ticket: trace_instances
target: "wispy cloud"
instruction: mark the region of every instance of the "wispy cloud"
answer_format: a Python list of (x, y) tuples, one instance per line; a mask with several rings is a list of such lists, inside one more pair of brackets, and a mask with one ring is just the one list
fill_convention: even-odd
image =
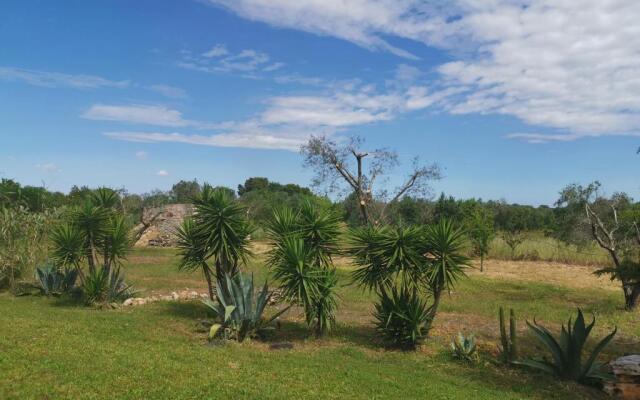
[(53, 163), (43, 163), (41, 164), (36, 164), (35, 167), (41, 171), (47, 173), (56, 173), (61, 171), (61, 169), (57, 167), (57, 165)]
[(114, 139), (135, 142), (169, 142), (222, 147), (238, 147), (297, 151), (311, 134), (333, 135), (351, 127), (392, 120), (404, 113), (427, 107), (439, 101), (444, 95), (438, 92), (432, 93), (420, 87), (412, 86), (405, 89), (391, 92), (380, 92), (371, 86), (348, 85), (324, 95), (312, 96), (278, 96), (265, 99), (265, 109), (248, 120), (239, 122), (231, 121), (223, 122), (211, 127), (217, 133), (210, 135), (191, 134), (180, 132), (167, 133), (157, 132), (117, 131), (104, 134)]
[(235, 53), (230, 52), (224, 44), (218, 44), (209, 50), (198, 55), (194, 55), (187, 51), (183, 55), (183, 59), (177, 65), (183, 68), (210, 73), (235, 73), (248, 78), (261, 78), (261, 74), (274, 72), (285, 66), (284, 62), (273, 61), (269, 55), (263, 52), (252, 49), (245, 49)]
[(147, 89), (164, 96), (170, 98), (183, 99), (188, 97), (186, 92), (184, 89), (174, 86), (163, 84), (155, 84), (147, 87)]
[(164, 177), (169, 176), (169, 172), (165, 170), (160, 170), (155, 174), (158, 176)]
[(146, 160), (148, 156), (148, 153), (145, 151), (138, 151), (135, 153), (135, 157), (140, 160)]
[[(343, 39), (373, 51), (386, 51), (411, 59), (413, 55), (391, 43), (392, 38), (407, 39), (448, 50), (457, 49), (451, 54), (456, 60), (439, 66), (437, 80), (428, 91), (449, 95), (437, 103), (447, 112), (454, 114), (501, 114), (514, 116), (531, 125), (558, 131), (553, 133), (514, 134), (509, 137), (530, 141), (568, 141), (587, 136), (620, 135), (636, 135), (640, 130), (640, 56), (640, 36), (635, 28), (640, 11), (640, 2), (633, 0), (593, 0), (582, 1), (516, 0), (428, 2), (421, 0), (334, 0), (293, 2), (285, 0), (207, 0), (210, 4), (224, 8), (242, 17), (270, 24)], [(415, 107), (422, 107), (434, 99), (418, 96), (410, 102)], [(416, 72), (413, 66), (399, 70), (398, 78), (414, 76)]]
[(69, 74), (18, 68), (12, 67), (0, 67), (0, 80), (9, 81), (16, 81), (35, 86), (48, 87), (66, 87), (78, 89), (92, 89), (105, 87), (124, 88), (131, 86), (129, 80), (116, 81), (93, 75), (77, 74)]
[(262, 129), (249, 129), (245, 131), (239, 130), (234, 132), (212, 135), (208, 136), (202, 135), (175, 133), (126, 132), (108, 132), (103, 135), (114, 139), (133, 142), (156, 143), (179, 143), (218, 147), (232, 147), (262, 149), (298, 151), (300, 147), (305, 141), (303, 137), (297, 136), (284, 136), (280, 133), (270, 133)]
[(194, 125), (194, 122), (183, 119), (181, 112), (164, 106), (152, 105), (115, 105), (95, 104), (82, 114), (82, 118), (94, 120), (113, 121), (135, 124), (144, 124), (169, 127), (182, 127)]

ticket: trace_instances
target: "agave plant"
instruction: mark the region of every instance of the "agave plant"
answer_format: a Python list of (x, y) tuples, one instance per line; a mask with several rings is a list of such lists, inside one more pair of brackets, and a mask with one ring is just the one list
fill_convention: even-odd
[(430, 316), (430, 310), (428, 304), (419, 294), (416, 289), (410, 289), (406, 286), (400, 289), (394, 287), (381, 293), (378, 301), (375, 305), (374, 317), (376, 318), (376, 327), (383, 340), (388, 343), (406, 350), (414, 350), (424, 339), (429, 329), (431, 321)]
[(586, 325), (582, 311), (578, 308), (578, 316), (572, 325), (572, 318), (568, 319), (567, 327), (563, 324), (558, 341), (550, 331), (536, 322), (532, 324), (527, 321), (528, 326), (535, 336), (549, 351), (552, 356), (552, 361), (544, 360), (524, 360), (519, 363), (548, 373), (563, 379), (572, 380), (582, 383), (600, 379), (609, 379), (609, 375), (603, 372), (603, 364), (596, 362), (597, 357), (611, 341), (617, 332), (617, 327), (596, 345), (586, 361), (583, 360), (583, 350), (590, 333), (596, 322), (595, 316), (590, 324)]
[(78, 274), (76, 269), (69, 269), (61, 270), (52, 264), (48, 264), (41, 267), (36, 267), (36, 277), (38, 285), (42, 293), (47, 296), (54, 295), (59, 295), (70, 291), (74, 287)]
[(452, 341), (451, 346), (453, 353), (454, 357), (461, 360), (470, 361), (474, 362), (478, 360), (477, 348), (475, 338), (473, 334), (466, 336), (459, 332)]
[(274, 320), (287, 311), (289, 307), (285, 308), (268, 318), (263, 319), (263, 313), (271, 295), (268, 289), (267, 282), (259, 293), (254, 292), (254, 280), (252, 275), (250, 279), (246, 279), (241, 273), (232, 277), (225, 275), (226, 286), (227, 290), (223, 290), (218, 282), (218, 301), (214, 302), (209, 299), (203, 301), (215, 314), (220, 322), (211, 326), (209, 337), (213, 339), (222, 335), (225, 339), (233, 339), (241, 342), (248, 338), (252, 338), (264, 332)]

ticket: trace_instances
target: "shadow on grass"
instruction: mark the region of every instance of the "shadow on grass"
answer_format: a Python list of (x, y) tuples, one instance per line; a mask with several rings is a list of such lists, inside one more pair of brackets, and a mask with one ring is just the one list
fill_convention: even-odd
[(173, 316), (183, 319), (194, 321), (202, 320), (211, 317), (207, 311), (206, 305), (199, 301), (165, 301), (160, 308), (159, 313), (167, 313), (167, 312)]

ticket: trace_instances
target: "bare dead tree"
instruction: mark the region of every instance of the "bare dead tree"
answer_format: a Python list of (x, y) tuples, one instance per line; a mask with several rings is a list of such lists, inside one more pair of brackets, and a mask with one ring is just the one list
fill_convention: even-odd
[[(307, 143), (302, 147), (301, 152), (304, 156), (304, 165), (314, 170), (316, 175), (313, 179), (313, 187), (325, 186), (329, 192), (334, 192), (340, 189), (346, 182), (348, 188), (356, 197), (363, 222), (367, 224), (378, 224), (384, 220), (387, 207), (407, 195), (418, 194), (424, 195), (430, 192), (429, 182), (441, 178), (440, 169), (436, 164), (428, 165), (421, 165), (416, 157), (411, 169), (403, 184), (396, 188), (392, 196), (388, 196), (386, 191), (382, 190), (374, 194), (374, 188), (378, 179), (386, 174), (399, 165), (398, 155), (389, 149), (380, 149), (369, 151), (362, 151), (364, 143), (360, 137), (354, 137), (346, 144), (342, 145), (323, 136), (312, 136)], [(381, 200), (380, 210), (374, 210), (374, 196)], [(368, 160), (368, 169), (364, 164)]]

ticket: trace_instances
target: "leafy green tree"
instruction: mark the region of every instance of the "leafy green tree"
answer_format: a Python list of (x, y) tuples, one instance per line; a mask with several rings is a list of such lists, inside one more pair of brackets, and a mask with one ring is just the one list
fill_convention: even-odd
[[(599, 275), (609, 275), (612, 280), (616, 280), (621, 283), (625, 301), (625, 309), (634, 310), (640, 302), (640, 261), (638, 255), (638, 246), (640, 246), (640, 230), (638, 226), (640, 214), (638, 207), (633, 205), (631, 198), (623, 193), (616, 193), (609, 197), (603, 196), (600, 192), (600, 182), (594, 182), (586, 186), (575, 184), (569, 185), (562, 190), (557, 205), (563, 206), (572, 211), (571, 220), (575, 222), (574, 229), (583, 233), (587, 232), (596, 243), (609, 254), (612, 264), (595, 272)], [(572, 234), (567, 237), (575, 237), (580, 235)]]
[(226, 284), (225, 276), (234, 277), (239, 271), (239, 265), (246, 262), (251, 254), (249, 247), (249, 238), (253, 229), (246, 217), (246, 210), (224, 190), (205, 184), (201, 192), (194, 200), (194, 214), (192, 218), (187, 218), (177, 232), (178, 236), (178, 246), (181, 257), (180, 268), (186, 270), (202, 270), (208, 285), (210, 300), (214, 298), (213, 278), (215, 278), (220, 286), (224, 288)]
[(175, 202), (180, 203), (189, 203), (201, 192), (201, 187), (199, 183), (195, 179), (192, 181), (188, 181), (182, 180), (173, 185), (171, 191), (172, 196)]
[(494, 226), (494, 217), (489, 209), (482, 207), (477, 207), (474, 211), (470, 219), (467, 220), (467, 231), (473, 245), (475, 251), (480, 257), (480, 271), (484, 272), (484, 260), (489, 251), (490, 244), (495, 235)]
[(238, 189), (237, 191), (239, 196), (242, 196), (252, 191), (257, 190), (263, 190), (268, 188), (269, 184), (269, 179), (262, 177), (253, 177), (247, 179), (243, 185), (238, 185)]

